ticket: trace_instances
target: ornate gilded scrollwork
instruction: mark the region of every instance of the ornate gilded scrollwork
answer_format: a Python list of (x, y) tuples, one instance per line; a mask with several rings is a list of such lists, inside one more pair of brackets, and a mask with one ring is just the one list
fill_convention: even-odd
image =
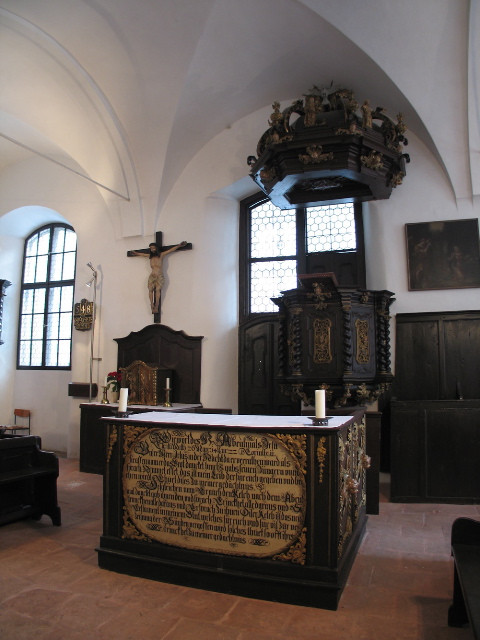
[(368, 364), (370, 360), (370, 350), (368, 330), (369, 330), (369, 320), (357, 318), (355, 321), (356, 337), (356, 361), (360, 364)]
[(323, 436), (319, 438), (317, 449), (317, 457), (319, 468), (319, 481), (320, 485), (323, 481), (323, 477), (325, 468), (325, 461), (327, 453), (326, 443), (327, 437)]
[(360, 514), (360, 510), (366, 503), (366, 470), (370, 465), (370, 457), (365, 453), (366, 437), (365, 417), (359, 422), (355, 422), (347, 428), (346, 437), (339, 435), (339, 471), (340, 475), (339, 496), (339, 523), (338, 556), (341, 557), (346, 543)]
[(403, 183), (403, 178), (405, 177), (405, 173), (401, 171), (392, 174), (389, 181), (389, 185), (393, 188), (395, 188)]
[(289, 547), (285, 552), (276, 555), (272, 557), (273, 560), (288, 561), (293, 563), (298, 564), (304, 565), (306, 558), (306, 535), (307, 529), (304, 527), (296, 542)]
[(368, 168), (378, 171), (382, 168), (383, 164), (383, 158), (381, 154), (372, 150), (368, 155), (361, 155), (360, 160), (363, 165)]
[(292, 307), (291, 312), (291, 317), (288, 326), (288, 338), (287, 342), (289, 354), (289, 362), (293, 375), (299, 375), (301, 372), (301, 339), (300, 316), (303, 310), (299, 307)]
[(352, 395), (352, 391), (351, 390), (353, 385), (351, 384), (346, 384), (344, 385), (343, 386), (343, 393), (341, 397), (337, 400), (336, 405), (337, 406), (345, 406)]
[(123, 443), (124, 455), (129, 451), (132, 444), (145, 430), (143, 427), (128, 425), (124, 425), (124, 439)]
[(358, 493), (359, 487), (359, 482), (350, 476), (348, 474), (345, 479), (345, 487), (347, 492), (352, 495), (356, 495)]
[(323, 147), (319, 145), (306, 146), (306, 154), (299, 154), (298, 159), (304, 164), (312, 164), (316, 163), (325, 162), (328, 160), (333, 160), (334, 156), (332, 152), (327, 153), (323, 153)]
[(340, 558), (343, 552), (344, 545), (353, 530), (353, 526), (350, 507), (351, 501), (351, 496), (347, 486), (347, 482), (350, 477), (351, 461), (351, 432), (348, 428), (345, 439), (340, 433), (338, 442), (339, 447), (339, 498), (338, 541), (338, 557)]
[(332, 298), (332, 292), (325, 286), (318, 282), (313, 282), (312, 287), (313, 293), (309, 293), (308, 297), (312, 297), (315, 302), (315, 308), (317, 311), (321, 310), (325, 310), (327, 307), (327, 300)]
[(314, 349), (313, 360), (316, 364), (331, 363), (333, 359), (333, 356), (331, 348), (331, 334), (332, 324), (330, 318), (315, 318), (313, 325), (314, 333)]
[(139, 531), (134, 524), (129, 516), (127, 508), (124, 505), (123, 510), (123, 529), (122, 538), (126, 539), (130, 539), (139, 540), (146, 542), (152, 542), (152, 539), (147, 536)]
[(297, 436), (289, 434), (276, 434), (276, 436), (296, 459), (300, 469), (303, 474), (306, 474), (306, 435), (297, 435)]

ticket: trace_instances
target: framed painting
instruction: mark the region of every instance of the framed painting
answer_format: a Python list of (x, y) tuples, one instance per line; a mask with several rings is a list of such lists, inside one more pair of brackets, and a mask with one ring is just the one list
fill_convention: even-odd
[(405, 224), (408, 267), (408, 285), (410, 291), (423, 290), (467, 288), (480, 287), (480, 248), (478, 219), (469, 219)]

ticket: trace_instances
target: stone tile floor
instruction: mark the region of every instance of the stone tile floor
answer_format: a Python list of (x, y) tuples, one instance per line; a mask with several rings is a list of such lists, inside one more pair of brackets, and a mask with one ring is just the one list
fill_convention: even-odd
[(369, 516), (367, 531), (349, 577), (337, 612), (268, 602), (176, 586), (113, 573), (98, 568), (95, 549), (102, 529), (102, 477), (78, 472), (78, 461), (61, 458), (58, 490), (62, 516), (62, 527), (53, 527), (46, 516), (37, 522), (25, 520), (0, 527), (0, 640), (211, 640), (415, 640), (471, 640), (470, 629), (452, 629), (447, 626), (447, 612), (452, 592), (452, 562), (449, 545), (451, 523), (458, 516), (480, 517), (480, 505), (394, 504), (388, 501), (388, 476), (382, 474), (380, 514)]

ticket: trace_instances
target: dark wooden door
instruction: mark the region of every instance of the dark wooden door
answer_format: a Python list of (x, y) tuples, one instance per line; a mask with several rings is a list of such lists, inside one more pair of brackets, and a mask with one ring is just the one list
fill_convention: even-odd
[(276, 415), (294, 415), (300, 412), (299, 400), (293, 401), (281, 392), (281, 388), (276, 378), (278, 371), (278, 332), (279, 328), (278, 313), (259, 315), (239, 326), (239, 414)]

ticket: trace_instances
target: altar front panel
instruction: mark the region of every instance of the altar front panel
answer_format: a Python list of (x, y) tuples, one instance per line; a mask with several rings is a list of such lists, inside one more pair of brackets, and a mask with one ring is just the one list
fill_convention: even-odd
[(108, 445), (104, 501), (104, 531), (98, 551), (100, 566), (153, 579), (259, 598), (336, 609), (365, 526), (365, 474), (366, 466), (364, 413), (360, 412), (353, 417), (337, 416), (329, 427), (313, 427), (306, 417), (242, 416), (175, 414), (158, 416), (152, 413), (125, 420), (107, 420)]

